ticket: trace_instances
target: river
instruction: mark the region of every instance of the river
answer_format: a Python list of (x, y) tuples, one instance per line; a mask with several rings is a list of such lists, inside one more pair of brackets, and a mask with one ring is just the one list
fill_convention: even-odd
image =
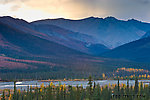
[[(16, 85), (17, 89), (21, 89), (22, 90), (27, 89), (27, 86), (31, 86), (32, 84), (32, 87), (38, 86), (39, 87), (43, 82), (45, 86), (50, 84), (50, 82), (46, 82), (34, 81), (19, 81), (21, 82), (16, 82)], [(62, 86), (64, 83), (66, 86), (69, 85), (75, 86), (79, 85), (80, 86), (82, 84), (84, 88), (88, 85), (88, 81), (61, 81)], [(109, 85), (109, 83), (112, 84), (117, 84), (117, 80), (97, 80), (92, 82), (95, 82), (97, 85), (99, 82), (100, 86)], [(0, 82), (0, 89), (13, 89), (14, 86), (14, 82)], [(145, 84), (149, 84), (150, 82), (150, 80), (139, 80), (140, 83), (141, 81)], [(132, 84), (133, 86), (135, 82), (134, 80), (130, 80), (129, 83), (130, 87)], [(126, 84), (127, 82), (127, 80), (120, 80), (120, 85), (121, 83)], [(60, 84), (60, 82), (53, 82), (54, 85), (56, 85)], [(146, 83), (144, 82), (147, 82), (148, 83)]]

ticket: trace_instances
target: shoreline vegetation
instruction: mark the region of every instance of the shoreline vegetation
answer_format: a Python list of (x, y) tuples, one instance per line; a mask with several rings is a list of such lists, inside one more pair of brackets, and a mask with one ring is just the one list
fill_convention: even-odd
[(117, 80), (118, 78), (122, 80), (131, 79), (129, 80), (134, 80), (136, 76), (137, 76), (139, 80), (144, 80), (142, 79), (150, 80), (150, 71), (145, 69), (130, 68), (120, 67), (110, 72), (105, 72), (101, 73), (103, 72), (95, 73), (96, 74), (90, 73), (92, 74), (87, 73), (84, 75), (81, 74), (76, 72), (77, 73), (70, 73), (63, 71), (65, 72), (61, 72), (61, 75), (58, 71), (57, 73), (50, 72), (46, 73), (48, 72), (33, 73), (35, 72), (31, 73), (7, 73), (7, 70), (6, 73), (0, 73), (0, 82), (4, 82), (15, 81), (13, 80), (18, 81), (30, 81), (34, 80), (41, 81), (85, 81), (87, 80), (89, 75), (91, 75), (93, 76), (93, 80)]
[(120, 83), (120, 81), (118, 77), (118, 82), (114, 84), (110, 84), (109, 82), (109, 85), (100, 86), (100, 84), (96, 84), (93, 80), (91, 76), (89, 76), (88, 81), (87, 87), (83, 88), (83, 85), (72, 86), (70, 85), (61, 84), (61, 81), (59, 84), (55, 85), (51, 81), (50, 84), (46, 86), (45, 87), (43, 82), (39, 88), (37, 85), (35, 87), (29, 86), (28, 86), (26, 90), (17, 89), (16, 84), (16, 82), (14, 82), (14, 89), (8, 89), (0, 90), (1, 96), (0, 95), (0, 100), (105, 100), (103, 99), (108, 100), (149, 100), (150, 98), (149, 94), (150, 92), (150, 83), (148, 84), (143, 84), (143, 82), (138, 82), (138, 77), (135, 78), (135, 84), (133, 85), (129, 85), (129, 79), (127, 79), (127, 83), (126, 84)]
[[(88, 81), (88, 79), (55, 79), (41, 80), (37, 80), (27, 79), (24, 79), (20, 80), (16, 80), (17, 82), (26, 81), (32, 81), (45, 82), (54, 82), (67, 81)], [(0, 82), (14, 82), (14, 80), (0, 80)], [(111, 78), (107, 79), (93, 79), (96, 80), (118, 80), (118, 79), (114, 79)], [(150, 80), (150, 79), (137, 79), (140, 80)], [(121, 80), (128, 80), (126, 79), (119, 79)], [(128, 79), (131, 80), (136, 80), (134, 79)], [(148, 83), (150, 82), (146, 82), (144, 83)], [(93, 81), (93, 80), (92, 79), (92, 81)]]

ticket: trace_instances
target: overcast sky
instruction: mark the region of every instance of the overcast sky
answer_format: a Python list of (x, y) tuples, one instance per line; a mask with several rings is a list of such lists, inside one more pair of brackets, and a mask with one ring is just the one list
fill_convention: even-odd
[(98, 17), (102, 17), (113, 16), (119, 19), (123, 19), (125, 20), (133, 18), (139, 20), (147, 22), (150, 22), (150, 0), (0, 0), (0, 16), (10, 16), (24, 19), (28, 21), (39, 20), (37, 19), (54, 18), (59, 18), (80, 19), (87, 17), (93, 16)]

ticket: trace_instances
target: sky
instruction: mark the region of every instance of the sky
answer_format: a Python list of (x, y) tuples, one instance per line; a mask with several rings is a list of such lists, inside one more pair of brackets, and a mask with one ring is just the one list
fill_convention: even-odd
[(117, 17), (115, 18), (126, 20), (131, 19), (135, 19), (146, 22), (150, 22), (150, 0), (0, 0), (0, 16), (11, 16), (16, 18), (20, 18), (30, 22), (33, 21), (42, 19), (53, 18), (59, 18), (76, 19), (80, 19), (93, 16), (102, 18), (110, 16)]

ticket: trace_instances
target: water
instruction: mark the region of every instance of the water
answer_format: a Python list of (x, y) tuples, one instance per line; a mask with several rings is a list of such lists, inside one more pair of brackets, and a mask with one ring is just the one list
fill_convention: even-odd
[[(50, 82), (46, 82), (34, 81), (22, 81), (20, 82), (16, 82), (16, 85), (17, 89), (21, 89), (22, 90), (27, 89), (27, 86), (31, 86), (32, 84), (32, 87), (38, 86), (39, 88), (40, 86), (43, 82), (45, 86), (50, 84)], [(81, 83), (84, 88), (88, 85), (88, 81), (61, 81), (62, 86), (64, 83), (66, 86), (69, 85), (75, 86), (79, 85), (80, 87)], [(97, 80), (92, 82), (95, 82), (97, 85), (99, 82), (100, 86), (109, 85), (109, 83), (112, 84), (117, 84), (117, 80)], [(0, 82), (0, 89), (13, 89), (14, 87), (14, 82)], [(132, 84), (133, 86), (135, 82), (134, 80), (130, 80), (129, 83), (130, 87)], [(120, 80), (120, 85), (121, 83), (126, 84), (127, 82), (127, 80)], [(150, 82), (150, 80), (139, 80), (139, 82)], [(53, 82), (54, 85), (59, 85), (60, 82)], [(149, 83), (145, 83), (143, 84), (147, 84)]]

